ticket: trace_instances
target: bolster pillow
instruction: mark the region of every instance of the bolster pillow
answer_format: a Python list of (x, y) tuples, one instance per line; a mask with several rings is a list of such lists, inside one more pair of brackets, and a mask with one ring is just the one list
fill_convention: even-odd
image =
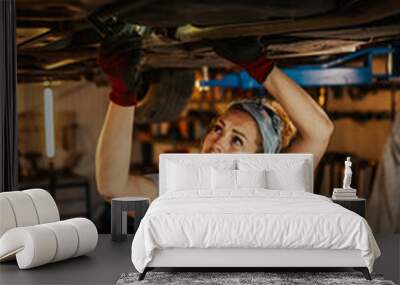
[(48, 192), (42, 189), (28, 189), (30, 190), (5, 192), (0, 193), (0, 237), (9, 230), (16, 227), (23, 227), (46, 223), (55, 222), (60, 220), (58, 209), (54, 200)]
[(20, 269), (26, 269), (39, 266), (45, 264), (83, 255), (95, 249), (98, 239), (98, 235), (96, 227), (90, 220), (83, 218), (74, 218), (72, 219), (50, 223), (31, 226), (13, 228), (7, 231), (0, 239), (0, 261), (11, 259), (15, 256)]

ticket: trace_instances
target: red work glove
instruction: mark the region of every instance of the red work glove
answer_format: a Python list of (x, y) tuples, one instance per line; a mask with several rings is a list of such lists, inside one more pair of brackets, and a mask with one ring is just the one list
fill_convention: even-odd
[(255, 37), (248, 37), (246, 38), (230, 39), (218, 41), (213, 43), (213, 49), (218, 55), (234, 63), (245, 69), (255, 80), (262, 85), (274, 67), (274, 63), (265, 57), (263, 44)]
[(137, 102), (137, 91), (140, 87), (142, 81), (138, 66), (142, 55), (141, 48), (141, 38), (137, 33), (133, 32), (132, 33), (110, 40), (103, 42), (99, 51), (97, 61), (99, 67), (105, 72), (108, 77), (112, 90), (109, 95), (110, 100), (116, 104), (122, 106), (134, 106)]

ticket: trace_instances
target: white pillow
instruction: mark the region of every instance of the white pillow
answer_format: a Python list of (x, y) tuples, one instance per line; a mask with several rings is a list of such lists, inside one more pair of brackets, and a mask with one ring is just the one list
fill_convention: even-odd
[(278, 190), (304, 191), (305, 193), (307, 187), (305, 173), (305, 163), (303, 162), (301, 163), (293, 164), (293, 167), (288, 171), (273, 169), (268, 171), (267, 174), (268, 188)]
[(228, 190), (233, 191), (231, 190), (236, 190), (236, 170), (226, 169), (220, 169), (212, 168), (212, 189), (215, 190)]
[(237, 188), (267, 188), (267, 172), (264, 168), (264, 170), (236, 170), (236, 174)]
[(261, 166), (259, 162), (255, 162), (248, 160), (243, 161), (239, 160), (238, 163), (238, 168), (241, 170), (256, 170), (261, 168), (266, 168), (267, 188), (274, 190), (306, 191), (307, 187), (306, 170), (306, 162), (303, 160), (293, 160), (279, 161), (277, 160), (266, 163)]
[(266, 170), (240, 170), (218, 169), (212, 168), (212, 190), (228, 190), (232, 191), (234, 190), (238, 190), (242, 188), (267, 188), (267, 183)]
[(168, 191), (181, 191), (199, 189), (211, 189), (211, 167), (207, 166), (193, 166), (195, 165), (186, 166), (182, 164), (178, 164), (170, 162), (168, 168), (167, 187)]

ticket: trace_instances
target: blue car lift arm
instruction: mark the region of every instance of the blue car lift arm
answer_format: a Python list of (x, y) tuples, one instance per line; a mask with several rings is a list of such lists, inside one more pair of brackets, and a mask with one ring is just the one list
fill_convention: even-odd
[[(399, 54), (398, 48), (388, 47), (376, 47), (361, 50), (338, 58), (329, 62), (317, 65), (301, 65), (282, 69), (287, 75), (300, 85), (306, 87), (329, 86), (370, 85), (377, 81), (390, 79), (393, 74), (373, 74), (372, 67), (373, 57), (376, 55), (383, 55), (393, 53)], [(209, 80), (200, 82), (200, 86), (205, 87), (219, 87), (249, 89), (261, 89), (264, 87), (249, 76), (248, 72), (242, 71), (238, 73), (230, 73), (225, 75), (223, 79), (219, 80)], [(366, 57), (366, 61), (363, 67), (340, 67), (339, 65), (364, 56)]]

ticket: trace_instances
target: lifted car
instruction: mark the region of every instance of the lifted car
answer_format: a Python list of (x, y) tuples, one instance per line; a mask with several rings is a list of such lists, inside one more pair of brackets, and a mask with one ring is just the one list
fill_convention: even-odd
[(144, 61), (143, 67), (150, 75), (137, 112), (137, 121), (162, 121), (176, 117), (189, 100), (194, 80), (193, 70), (203, 66), (216, 67), (229, 67), (231, 64), (217, 56), (210, 47), (210, 41), (249, 36), (258, 36), (265, 46), (268, 56), (283, 65), (304, 62), (321, 62), (332, 59), (339, 54), (347, 53), (367, 47), (397, 42), (400, 38), (400, 0), (327, 0), (323, 1), (317, 0), (296, 1), (292, 0), (270, 0), (262, 1), (248, 0), (212, 1), (172, 0), (168, 1), (154, 0), (125, 1), (107, 0), (17, 0), (18, 81), (23, 82), (39, 82), (47, 80), (80, 80), (84, 78), (98, 83), (105, 82), (104, 77), (96, 64), (97, 49), (102, 38), (89, 19), (95, 19), (101, 23), (106, 23), (112, 17), (134, 25), (143, 36)]

